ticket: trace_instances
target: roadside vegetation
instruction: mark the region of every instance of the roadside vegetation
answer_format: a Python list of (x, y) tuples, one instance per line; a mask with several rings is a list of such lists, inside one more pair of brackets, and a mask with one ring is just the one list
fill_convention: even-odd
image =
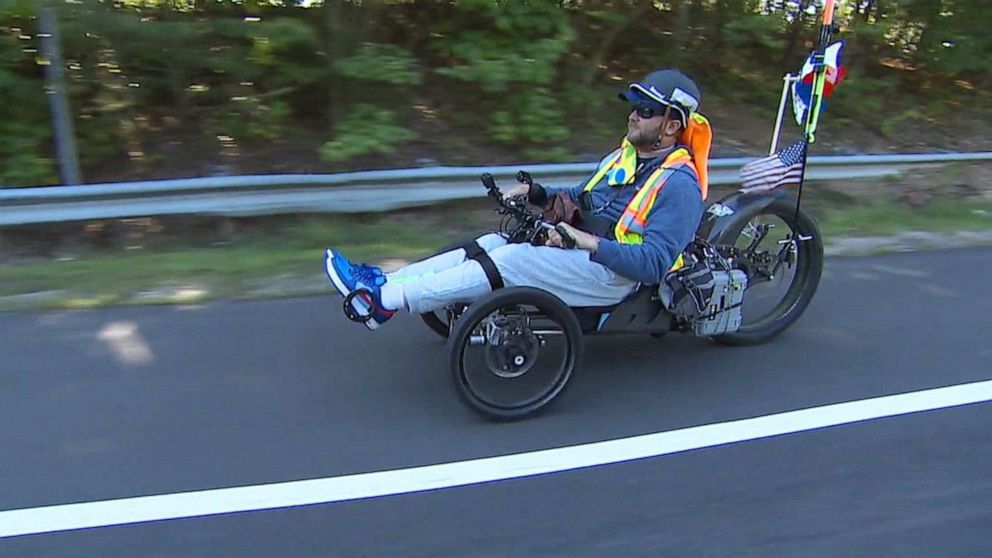
[[(816, 33), (818, 0), (531, 0), (527, 1), (433, 0), (0, 0), (0, 183), (8, 188), (52, 184), (58, 181), (44, 81), (37, 11), (43, 5), (55, 7), (85, 182), (263, 172), (319, 172), (365, 168), (591, 160), (616, 143), (625, 108), (614, 95), (624, 83), (660, 66), (679, 66), (698, 79), (704, 90), (703, 110), (715, 122), (717, 155), (759, 154), (769, 136), (784, 73), (799, 68)], [(988, 146), (986, 131), (992, 122), (992, 35), (988, 34), (986, 0), (865, 0), (845, 2), (840, 18), (849, 78), (830, 100), (817, 152), (965, 149)]]
[[(467, 240), (496, 227), (499, 219), (489, 200), (481, 199), (382, 214), (342, 215), (306, 215), (247, 219), (189, 218), (139, 219), (116, 222), (117, 229), (78, 225), (62, 225), (38, 235), (40, 227), (19, 227), (0, 239), (0, 257), (9, 263), (0, 267), (0, 310), (34, 308), (70, 308), (133, 304), (192, 303), (220, 299), (267, 298), (331, 293), (323, 271), (323, 251), (330, 246), (341, 248), (351, 257), (392, 268), (427, 255), (450, 243)], [(905, 184), (880, 184), (876, 181), (838, 184), (811, 184), (804, 193), (805, 205), (818, 220), (828, 248), (849, 238), (884, 236), (907, 231), (923, 236), (929, 248), (940, 248), (944, 232), (981, 231), (986, 243), (992, 242), (992, 200), (986, 192), (963, 196), (959, 190), (916, 189), (916, 185), (928, 184), (931, 178), (923, 175), (908, 183), (914, 196), (907, 202)]]
[[(704, 87), (703, 110), (716, 126), (714, 156), (758, 155), (766, 151), (784, 73), (798, 70), (816, 33), (818, 1), (740, 0), (457, 0), (0, 0), (0, 187), (33, 187), (59, 183), (43, 69), (50, 62), (40, 55), (37, 9), (46, 4), (56, 11), (84, 182), (257, 173), (331, 172), (371, 168), (591, 161), (616, 144), (626, 110), (615, 94), (626, 82), (660, 66), (680, 66)], [(327, 292), (321, 270), (323, 249), (331, 244), (361, 258), (393, 266), (493, 227), (497, 219), (483, 200), (385, 214), (290, 216), (255, 219), (139, 219), (0, 229), (0, 309), (189, 302), (220, 298), (265, 297)], [(845, 2), (840, 18), (848, 77), (829, 100), (814, 154), (991, 149), (987, 133), (992, 123), (992, 38), (986, 26), (986, 0), (867, 0)], [(816, 185), (805, 198), (831, 244), (832, 239), (916, 231), (992, 230), (992, 178), (987, 171), (954, 166), (889, 181)]]

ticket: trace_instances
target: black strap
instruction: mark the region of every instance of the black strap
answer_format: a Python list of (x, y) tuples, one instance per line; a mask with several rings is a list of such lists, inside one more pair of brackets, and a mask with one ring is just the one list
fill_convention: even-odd
[(492, 290), (504, 288), (504, 283), (500, 273), (495, 264), (486, 252), (475, 240), (462, 246), (466, 253), (466, 258), (476, 260), (481, 266), (488, 280)]

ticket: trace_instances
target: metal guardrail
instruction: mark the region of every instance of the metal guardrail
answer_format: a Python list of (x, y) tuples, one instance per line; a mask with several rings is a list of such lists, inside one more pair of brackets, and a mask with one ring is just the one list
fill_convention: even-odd
[[(0, 189), (0, 226), (101, 219), (188, 214), (242, 216), (319, 212), (375, 212), (485, 196), (478, 175), (488, 171), (503, 183), (509, 184), (518, 169), (526, 170), (548, 187), (567, 187), (576, 185), (595, 171), (596, 163), (574, 163), (483, 167), (439, 167), (326, 174), (303, 174), (217, 177), (11, 189)], [(810, 156), (806, 177), (810, 181), (871, 178), (898, 174), (909, 168), (956, 162), (992, 161), (992, 152), (971, 153), (837, 156)], [(710, 161), (710, 184), (723, 185), (738, 183), (738, 168), (754, 158), (723, 158)]]

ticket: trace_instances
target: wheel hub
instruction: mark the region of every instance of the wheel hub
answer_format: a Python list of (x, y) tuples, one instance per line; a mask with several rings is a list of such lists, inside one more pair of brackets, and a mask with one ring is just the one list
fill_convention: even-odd
[(487, 344), (485, 350), (486, 362), (489, 369), (494, 375), (507, 379), (519, 377), (528, 372), (533, 366), (537, 359), (540, 343), (536, 335), (527, 327), (514, 327), (502, 331), (502, 335), (495, 336), (494, 342)]

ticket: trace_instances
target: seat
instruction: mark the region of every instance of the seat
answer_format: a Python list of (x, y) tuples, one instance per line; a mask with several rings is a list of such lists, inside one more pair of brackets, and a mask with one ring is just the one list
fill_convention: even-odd
[(642, 285), (616, 305), (589, 307), (572, 307), (584, 333), (607, 333), (668, 331), (671, 327), (671, 317), (656, 296), (658, 285)]

